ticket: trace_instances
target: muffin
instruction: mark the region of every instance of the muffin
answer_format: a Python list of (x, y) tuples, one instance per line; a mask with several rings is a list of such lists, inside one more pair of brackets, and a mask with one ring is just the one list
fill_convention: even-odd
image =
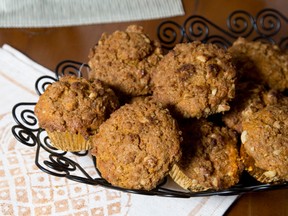
[(286, 181), (288, 180), (288, 106), (281, 104), (267, 106), (256, 112), (248, 118), (242, 123), (243, 129), (241, 136), (242, 147), (241, 148), (241, 157), (245, 166), (245, 168), (254, 178), (263, 183), (268, 183)]
[(103, 178), (115, 186), (130, 189), (139, 189), (150, 190), (156, 187), (169, 172), (173, 164), (178, 161), (181, 156), (180, 145), (180, 134), (175, 119), (172, 118), (168, 110), (163, 108), (158, 104), (149, 99), (138, 99), (130, 104), (125, 104), (113, 113), (110, 118), (101, 125), (98, 133), (91, 138), (91, 142), (93, 147), (90, 153), (96, 157), (96, 166), (100, 172)]
[(234, 98), (235, 90), (236, 71), (231, 61), (231, 56), (223, 49), (213, 44), (203, 44), (196, 40), (195, 42), (178, 44), (166, 55), (162, 59), (157, 66), (152, 76), (153, 90), (153, 96), (155, 100), (160, 102), (178, 116), (189, 118), (190, 117), (206, 117), (212, 114), (224, 112), (230, 109), (228, 102)]
[(151, 40), (144, 32), (143, 28), (141, 26), (131, 25), (124, 31), (116, 31), (109, 35), (104, 33), (96, 46), (89, 52), (89, 61), (88, 63), (91, 69), (89, 75), (90, 77), (99, 79), (112, 88), (120, 96), (137, 96), (151, 94), (151, 88), (150, 81), (151, 71), (162, 57), (162, 51), (159, 42)]
[(34, 110), (39, 122), (39, 126), (47, 131), (47, 133), (54, 147), (66, 151), (77, 151), (86, 150), (90, 148), (88, 141), (89, 137), (95, 134), (102, 123), (108, 118), (111, 113), (119, 107), (119, 102), (113, 91), (98, 80), (86, 80), (86, 79), (73, 76), (64, 76), (57, 81), (51, 84), (40, 97), (36, 105)]
[(281, 91), (283, 91), (288, 88), (288, 54), (281, 51), (277, 45), (274, 45), (260, 41), (248, 41), (243, 38), (238, 38), (233, 44), (228, 50), (228, 51), (232, 56), (241, 80), (248, 80), (252, 81), (269, 86), (271, 88)]
[(240, 133), (242, 132), (242, 123), (243, 119), (252, 114), (258, 110), (264, 108), (265, 106), (278, 103), (278, 99), (280, 96), (280, 94), (274, 90), (267, 89), (262, 85), (247, 81), (248, 82), (241, 82), (236, 84), (236, 90), (235, 99), (230, 103), (231, 109), (227, 112), (222, 115), (222, 119), (226, 126)]
[(171, 178), (179, 185), (183, 188), (195, 192), (210, 190), (221, 190), (226, 189), (238, 183), (242, 170), (237, 144), (237, 136), (232, 130), (225, 127), (216, 126), (215, 124), (205, 119), (200, 119), (198, 120), (190, 120), (182, 124), (181, 128), (183, 132), (182, 157), (179, 162), (175, 164), (170, 172)]

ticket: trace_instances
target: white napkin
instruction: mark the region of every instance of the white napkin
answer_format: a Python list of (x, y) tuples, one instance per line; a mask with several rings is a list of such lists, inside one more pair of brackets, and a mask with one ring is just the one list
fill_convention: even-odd
[[(15, 123), (12, 117), (11, 112), (12, 107), (17, 103), (22, 102), (36, 102), (38, 97), (34, 90), (35, 81), (41, 76), (46, 75), (55, 76), (52, 72), (34, 62), (8, 45), (4, 45), (0, 50), (0, 83), (1, 95), (0, 120), (0, 215), (66, 215), (113, 215), (117, 216), (128, 215), (134, 216), (161, 215), (170, 216), (179, 215), (183, 216), (190, 215), (222, 215), (238, 196), (216, 196), (192, 198), (173, 198), (139, 195), (121, 192), (114, 190), (106, 189), (100, 186), (93, 186), (69, 180), (63, 177), (56, 177), (43, 172), (35, 166), (35, 147), (29, 147), (17, 142), (11, 132), (11, 128)], [(80, 157), (70, 154), (66, 156), (79, 162), (90, 175), (96, 175), (95, 169), (90, 156)]]
[(43, 1), (35, 0), (0, 0), (0, 27), (41, 27), (64, 26), (78, 25), (87, 24), (106, 23), (127, 21), (144, 20), (175, 16), (184, 15), (184, 12), (181, 0), (80, 0), (66, 0), (62, 1), (58, 0), (47, 0)]

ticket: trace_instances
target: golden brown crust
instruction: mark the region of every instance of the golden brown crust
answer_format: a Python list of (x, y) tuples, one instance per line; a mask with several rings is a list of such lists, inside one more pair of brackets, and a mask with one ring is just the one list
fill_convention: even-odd
[(183, 130), (182, 158), (173, 168), (170, 174), (174, 181), (184, 188), (194, 192), (207, 190), (210, 189), (217, 190), (226, 189), (238, 183), (242, 169), (237, 148), (237, 137), (233, 131), (225, 127), (216, 126), (204, 119), (201, 119), (188, 122), (189, 125), (185, 124)]
[(117, 92), (123, 93), (124, 95), (133, 96), (145, 95), (151, 93), (150, 79), (151, 71), (162, 57), (162, 52), (160, 45), (157, 41), (153, 41), (143, 32), (143, 28), (135, 25), (131, 25), (124, 31), (116, 31), (109, 35), (104, 33), (96, 46), (90, 51), (88, 63), (91, 69), (90, 77), (99, 79), (111, 87)]
[(281, 51), (278, 46), (269, 43), (265, 43), (260, 41), (248, 41), (243, 38), (238, 38), (228, 50), (231, 54), (234, 62), (239, 73), (240, 79), (245, 80), (253, 80), (259, 83), (262, 83), (269, 86), (271, 88), (282, 91), (288, 88), (288, 54)]
[(109, 116), (111, 112), (118, 108), (119, 104), (118, 100), (113, 91), (109, 88), (105, 86), (98, 80), (87, 80), (83, 78), (78, 78), (74, 76), (63, 76), (59, 81), (52, 83), (40, 97), (35, 107), (35, 114), (38, 118), (40, 127), (41, 127), (50, 132), (56, 131), (61, 132), (79, 133), (87, 139), (96, 132), (98, 128)]
[(240, 133), (242, 132), (242, 120), (255, 112), (260, 109), (264, 108), (265, 106), (275, 104), (279, 102), (279, 97), (281, 97), (279, 93), (274, 90), (268, 90), (262, 85), (251, 82), (242, 82), (236, 84), (236, 90), (235, 99), (230, 103), (231, 109), (223, 114), (222, 119), (225, 124), (230, 128)]
[(283, 182), (283, 178), (282, 180), (276, 175), (275, 175), (274, 171), (268, 171), (255, 166), (255, 160), (250, 156), (246, 153), (245, 149), (242, 144), (240, 151), (241, 157), (241, 159), (244, 165), (245, 169), (253, 178), (262, 183), (271, 183), (275, 182), (280, 183), (278, 182)]
[[(249, 168), (246, 162), (246, 168), (254, 177), (263, 182), (270, 182), (282, 180), (287, 181), (288, 179), (288, 106), (286, 105), (279, 104), (268, 106), (258, 111), (245, 120), (242, 124), (243, 126), (243, 131), (241, 135), (241, 139), (244, 150), (241, 152), (244, 152), (255, 161), (254, 166), (263, 170), (263, 174), (268, 178), (264, 179), (262, 178), (264, 177), (257, 172), (253, 174), (254, 169)], [(260, 179), (259, 176), (262, 176)]]
[(91, 142), (94, 147), (91, 152), (96, 157), (97, 167), (105, 179), (113, 185), (131, 189), (141, 189), (150, 190), (156, 187), (159, 183), (168, 173), (174, 163), (178, 161), (181, 155), (180, 146), (180, 137), (178, 128), (175, 120), (170, 115), (168, 110), (161, 107), (150, 100), (140, 100), (138, 99), (130, 104), (126, 104), (113, 113), (109, 119), (100, 126), (99, 133), (92, 137)]
[(153, 89), (153, 96), (155, 100), (159, 101), (170, 108), (177, 113), (185, 117), (206, 117), (209, 115), (229, 110), (228, 100), (229, 102), (233, 97), (234, 99), (235, 81), (236, 72), (231, 62), (231, 56), (224, 50), (212, 44), (204, 44), (196, 41), (191, 43), (187, 43), (177, 44), (174, 49), (167, 54), (159, 63), (154, 72), (152, 78), (154, 88)]

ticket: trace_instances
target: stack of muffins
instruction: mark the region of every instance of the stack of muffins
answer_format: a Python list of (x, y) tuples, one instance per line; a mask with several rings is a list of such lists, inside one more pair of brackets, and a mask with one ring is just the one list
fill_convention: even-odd
[(198, 41), (178, 44), (164, 56), (159, 42), (150, 39), (144, 32), (142, 27), (133, 25), (122, 31), (116, 31), (109, 35), (104, 33), (98, 43), (90, 51), (88, 64), (91, 70), (87, 79), (67, 76), (50, 85), (40, 97), (34, 111), (38, 118), (40, 127), (45, 128), (54, 147), (67, 151), (89, 150), (96, 158), (96, 165), (103, 178), (115, 186), (130, 189), (153, 190), (168, 174), (179, 186), (194, 192), (209, 190), (221, 190), (229, 188), (238, 183), (244, 168), (257, 180), (264, 183), (273, 183), (288, 181), (288, 99), (283, 93), (288, 87), (288, 55), (280, 50), (277, 46), (261, 42), (249, 42), (240, 37), (227, 51), (213, 44), (204, 44)]

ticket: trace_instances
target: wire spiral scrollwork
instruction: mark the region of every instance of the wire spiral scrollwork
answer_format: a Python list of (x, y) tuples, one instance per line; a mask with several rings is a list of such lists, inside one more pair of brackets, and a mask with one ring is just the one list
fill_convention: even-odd
[(64, 155), (66, 154), (66, 152), (61, 150), (59, 150), (52, 145), (48, 136), (46, 132), (46, 131), (41, 128), (39, 128), (37, 132), (37, 139), (41, 148), (42, 148), (47, 152), (51, 154)]
[(157, 30), (157, 34), (159, 41), (163, 44), (163, 48), (166, 49), (170, 49), (174, 47), (177, 43), (179, 43), (183, 42), (184, 38), (184, 31), (182, 27), (178, 24), (175, 22), (171, 21), (167, 21), (160, 24)]
[(206, 38), (208, 39), (204, 42), (208, 43), (212, 43), (218, 45), (220, 47), (222, 47), (226, 49), (230, 46), (231, 46), (231, 45), (230, 41), (226, 40), (226, 38), (222, 36), (218, 36), (214, 35), (213, 36)]
[(50, 76), (43, 76), (41, 77), (37, 80), (35, 84), (35, 88), (36, 92), (39, 96), (44, 93), (44, 92), (49, 85), (54, 82), (58, 80)]
[(265, 9), (261, 11), (256, 15), (256, 24), (257, 28), (255, 28), (259, 35), (263, 37), (270, 37), (275, 35), (280, 31), (281, 27), (282, 20), (288, 22), (288, 19), (283, 15), (279, 12), (275, 10), (271, 9)]
[(247, 37), (253, 32), (254, 28), (254, 18), (252, 15), (245, 11), (239, 10), (240, 11), (235, 11), (229, 15), (226, 21), (227, 26), (230, 32), (232, 32), (234, 38), (241, 37)]
[(12, 132), (14, 136), (17, 140), (23, 144), (31, 147), (36, 145), (37, 143), (37, 139), (32, 130), (27, 130), (27, 128), (20, 125), (16, 125), (12, 127)]
[(199, 16), (191, 16), (185, 21), (184, 26), (185, 33), (188, 41), (192, 41), (197, 40), (201, 41), (206, 42), (207, 38), (209, 35), (210, 31), (209, 24), (211, 24), (210, 21), (203, 17)]
[(76, 61), (68, 60), (67, 61), (63, 61), (59, 63), (56, 67), (55, 71), (56, 75), (56, 78), (58, 81), (61, 76), (70, 75), (78, 77), (83, 77), (85, 73), (87, 73), (89, 72), (89, 68), (88, 64), (81, 63)]
[(73, 161), (66, 157), (60, 157), (56, 154), (50, 154), (49, 156), (49, 160), (44, 160), (44, 162), (43, 163), (48, 167), (54, 170), (65, 173), (65, 175), (69, 174), (69, 172), (75, 171), (77, 166), (77, 164)]
[(160, 24), (157, 30), (158, 35), (166, 35), (167, 28), (162, 27), (170, 25), (177, 26), (177, 29), (181, 29), (181, 40), (174, 40), (174, 37), (166, 37), (172, 40), (163, 40), (163, 37), (159, 38), (162, 45), (165, 49), (170, 49), (174, 47), (171, 44), (175, 45), (181, 42), (191, 42), (197, 40), (206, 43), (215, 43), (225, 48), (229, 46), (239, 37), (243, 37), (253, 41), (258, 40), (264, 40), (278, 45), (283, 49), (287, 49), (287, 38), (277, 39), (273, 37), (278, 35), (280, 30), (287, 29), (288, 22), (288, 18), (279, 12), (273, 9), (262, 9), (255, 17), (246, 11), (240, 10), (236, 10), (229, 15), (226, 20), (226, 27), (221, 27), (202, 16), (194, 15), (187, 18), (182, 26), (172, 21), (166, 21)]
[(37, 124), (38, 122), (36, 117), (32, 108), (34, 107), (36, 103), (28, 103), (22, 102), (24, 103), (20, 103), (14, 106), (12, 110), (12, 114), (14, 118), (14, 119), (17, 123), (20, 126), (24, 129), (34, 131), (38, 130), (38, 126)]
[[(165, 178), (163, 182), (154, 189), (150, 191), (140, 190), (130, 190), (114, 186), (107, 182), (96, 169), (96, 160), (92, 157), (98, 177), (91, 177), (83, 168), (80, 164), (68, 157), (69, 152), (61, 151), (52, 146), (46, 132), (38, 126), (38, 122), (33, 111), (36, 103), (19, 103), (14, 106), (12, 112), (16, 125), (12, 127), (12, 133), (19, 142), (30, 147), (36, 147), (35, 158), (35, 163), (42, 171), (55, 176), (64, 177), (71, 180), (86, 184), (95, 185), (130, 193), (147, 195), (184, 198), (216, 195), (225, 196), (246, 193), (244, 192), (269, 190), (281, 188), (288, 188), (288, 183), (286, 182), (272, 185), (268, 184), (262, 184), (253, 180), (251, 176), (244, 172), (239, 183), (227, 190), (217, 191), (189, 192), (169, 187), (169, 179)], [(188, 18), (182, 26), (174, 22), (168, 21), (162, 23), (158, 28), (158, 37), (164, 48), (170, 49), (176, 44), (184, 41), (201, 40), (204, 42), (215, 43), (227, 48), (239, 36), (247, 37), (252, 35), (257, 27), (256, 23), (260, 22), (262, 29), (256, 31), (260, 34), (252, 39), (255, 40), (269, 40), (276, 43), (272, 37), (267, 37), (275, 34), (279, 31), (278, 26), (279, 19), (274, 19), (277, 21), (266, 21), (269, 16), (263, 14), (271, 10), (266, 10), (259, 13), (255, 19), (246, 12), (240, 11), (233, 12), (227, 21), (228, 30), (224, 30), (210, 21), (200, 16), (192, 16)], [(89, 66), (83, 63), (69, 60), (58, 63), (56, 70), (56, 78), (45, 76), (38, 79), (35, 84), (36, 92), (40, 95), (44, 92), (48, 85), (58, 80), (61, 76), (68, 75), (74, 75), (81, 78), (85, 72), (89, 73)], [(287, 49), (288, 43), (288, 37), (283, 37), (278, 43), (283, 48)], [(89, 151), (72, 152), (79, 157), (84, 157), (88, 155)], [(277, 14), (281, 19), (288, 23), (287, 18), (273, 10), (273, 20)], [(220, 34), (212, 34), (212, 28)]]

